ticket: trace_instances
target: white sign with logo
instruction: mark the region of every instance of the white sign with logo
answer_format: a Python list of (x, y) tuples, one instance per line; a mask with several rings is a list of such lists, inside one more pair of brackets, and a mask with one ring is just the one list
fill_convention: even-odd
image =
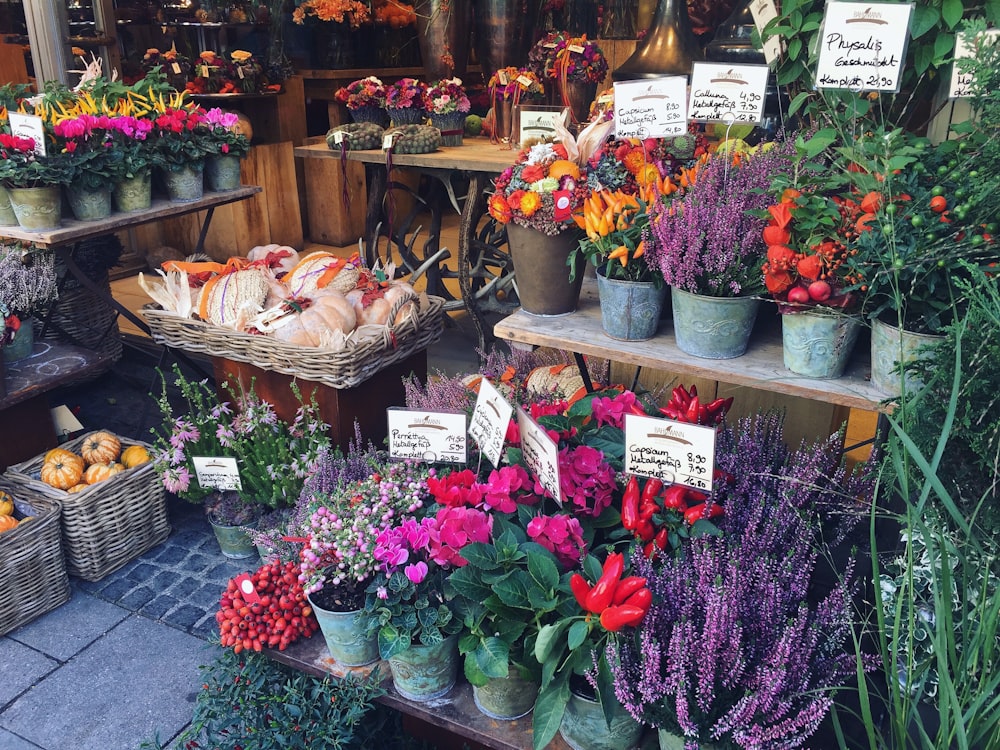
[(971, 46), (964, 34), (960, 33), (956, 35), (955, 51), (949, 88), (949, 98), (961, 98), (969, 96), (974, 76), (970, 73), (962, 73), (958, 60), (975, 58), (976, 50), (984, 45), (994, 44), (1000, 36), (1000, 29), (991, 29), (974, 36)]
[(203, 488), (214, 488), (220, 490), (243, 490), (236, 459), (232, 457), (196, 457), (192, 457), (198, 483)]
[(12, 135), (24, 138), (31, 138), (34, 142), (34, 152), (40, 156), (46, 156), (45, 135), (43, 120), (40, 116), (9, 112), (8, 117)]
[(558, 504), (562, 505), (558, 464), (558, 446), (548, 434), (546, 430), (537, 423), (522, 409), (517, 408), (517, 419), (520, 436), (522, 453), (526, 464), (542, 486), (546, 490), (555, 498)]
[(733, 65), (721, 63), (706, 63), (696, 62), (693, 67), (689, 111), (689, 119), (699, 121), (717, 121), (729, 123), (758, 123), (762, 120), (769, 69), (766, 65)]
[(914, 6), (909, 3), (869, 3), (829, 2), (826, 7), (821, 37), (815, 84), (820, 89), (847, 89), (859, 91), (898, 91), (905, 54), (909, 28)]
[(679, 422), (673, 420), (627, 414), (625, 418), (625, 473), (656, 477), (668, 482), (679, 483), (711, 494), (713, 488), (716, 432), (715, 428)]
[[(763, 40), (763, 30), (771, 20), (777, 18), (778, 12), (774, 0), (753, 0), (750, 7), (755, 27)], [(766, 61), (769, 65), (780, 56), (782, 49), (781, 39), (775, 35), (763, 42), (763, 51)]]
[(615, 132), (618, 138), (652, 138), (682, 135), (687, 132), (687, 90), (688, 78), (684, 76), (669, 76), (660, 78), (614, 83), (614, 102)]
[(390, 408), (387, 412), (389, 451), (391, 457), (398, 459), (412, 459), (430, 462), (465, 463), (467, 458), (467, 427), (465, 415), (460, 413), (446, 413)]
[(495, 467), (500, 466), (507, 429), (513, 413), (513, 408), (487, 379), (483, 378), (480, 383), (480, 387), (468, 433), (473, 437), (481, 451)]

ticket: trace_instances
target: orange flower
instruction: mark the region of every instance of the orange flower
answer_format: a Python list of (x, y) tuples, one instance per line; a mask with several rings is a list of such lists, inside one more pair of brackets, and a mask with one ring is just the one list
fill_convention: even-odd
[(488, 210), (491, 217), (502, 224), (508, 223), (511, 219), (512, 213), (507, 201), (502, 195), (495, 194), (490, 197), (488, 204)]
[(800, 276), (810, 281), (814, 281), (818, 279), (823, 269), (823, 263), (821, 257), (817, 255), (809, 255), (800, 259), (797, 264), (797, 269)]
[(524, 167), (521, 173), (521, 178), (526, 182), (530, 184), (536, 182), (545, 178), (546, 174), (545, 169), (543, 166), (536, 164), (529, 164)]
[(541, 198), (538, 194), (532, 191), (526, 191), (523, 196), (520, 203), (520, 209), (526, 218), (533, 216), (540, 207), (542, 203)]
[(876, 191), (871, 191), (862, 198), (860, 205), (862, 212), (866, 214), (873, 214), (878, 211), (882, 204), (882, 195)]
[(769, 206), (768, 211), (772, 217), (774, 224), (781, 229), (787, 228), (790, 223), (792, 218), (789, 204), (783, 200), (781, 204)]
[(518, 189), (511, 193), (506, 199), (508, 205), (511, 210), (516, 210), (520, 207), (521, 199), (526, 191)]
[(622, 163), (631, 175), (637, 175), (647, 163), (643, 149), (636, 149), (629, 152), (624, 159)]
[(658, 170), (654, 165), (646, 163), (635, 175), (637, 184), (645, 188), (646, 187), (651, 184), (655, 184), (659, 179), (660, 175)]

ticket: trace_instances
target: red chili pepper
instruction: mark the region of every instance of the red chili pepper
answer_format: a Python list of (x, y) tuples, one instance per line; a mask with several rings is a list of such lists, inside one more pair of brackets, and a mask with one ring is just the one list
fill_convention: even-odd
[(649, 588), (643, 587), (634, 592), (629, 598), (625, 600), (624, 604), (638, 607), (644, 610), (648, 610), (652, 602), (652, 594)]
[(627, 599), (637, 591), (645, 587), (646, 581), (646, 577), (630, 576), (623, 579), (619, 584), (614, 595), (612, 603), (616, 605), (624, 603)]
[(684, 514), (685, 520), (689, 525), (693, 525), (697, 520), (704, 518), (710, 519), (722, 516), (724, 512), (721, 505), (714, 503), (709, 507), (706, 502), (690, 507)]
[(643, 519), (641, 516), (634, 534), (642, 541), (645, 542), (651, 541), (654, 537), (656, 530), (649, 519)]
[(681, 419), (681, 412), (671, 403), (666, 406), (660, 409), (661, 413), (668, 418), (680, 421)]
[(659, 553), (652, 541), (646, 543), (643, 547), (643, 553), (646, 559), (652, 559), (655, 553)]
[(637, 401), (631, 404), (630, 409), (630, 413), (639, 416), (647, 416), (646, 411), (642, 404)]
[(617, 586), (624, 570), (624, 559), (622, 553), (610, 553), (605, 561), (602, 574), (587, 596), (585, 609), (590, 612), (596, 614), (601, 612), (611, 604)]
[(708, 410), (706, 405), (700, 405), (698, 409), (698, 416), (697, 423), (701, 425), (708, 425), (709, 421), (709, 415)]
[(677, 510), (683, 512), (687, 510), (688, 506), (687, 498), (689, 493), (688, 488), (682, 485), (674, 484), (667, 488), (663, 495), (663, 504), (664, 508)]
[(602, 611), (600, 619), (601, 625), (610, 632), (618, 632), (624, 627), (630, 626), (633, 627), (639, 624), (648, 610), (630, 605), (624, 604), (609, 607)]
[(692, 384), (692, 386), (691, 387), (687, 389), (690, 397), (693, 398), (698, 396), (698, 393), (696, 385)]
[(722, 482), (726, 484), (732, 484), (735, 480), (732, 474), (723, 470), (716, 468), (713, 472), (713, 482)]
[(683, 385), (679, 385), (672, 390), (671, 399), (671, 403), (674, 403), (681, 407), (686, 407), (690, 399), (690, 397)]
[(655, 504), (655, 497), (659, 494), (663, 487), (663, 481), (654, 477), (646, 480), (645, 486), (643, 488), (641, 496), (641, 502), (645, 504), (651, 502)]
[(653, 541), (654, 545), (661, 551), (666, 549), (668, 541), (668, 528), (661, 528), (657, 533)]
[(586, 603), (587, 597), (591, 591), (591, 587), (580, 573), (574, 573), (570, 579), (570, 586), (576, 600), (579, 605), (582, 609), (586, 609)]
[(685, 413), (685, 418), (688, 423), (694, 424), (698, 422), (699, 412), (701, 405), (697, 396), (694, 396), (690, 402)]
[(637, 476), (634, 475), (629, 478), (623, 497), (622, 506), (622, 524), (625, 529), (631, 531), (635, 530), (638, 519), (639, 482)]

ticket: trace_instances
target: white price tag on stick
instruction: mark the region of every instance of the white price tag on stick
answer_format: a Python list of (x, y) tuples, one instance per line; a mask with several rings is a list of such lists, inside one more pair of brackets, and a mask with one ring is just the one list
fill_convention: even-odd
[(558, 446), (544, 429), (522, 409), (518, 407), (517, 418), (520, 435), (522, 453), (526, 464), (545, 490), (549, 492), (559, 505), (563, 503), (558, 465)]
[(430, 462), (465, 463), (467, 458), (467, 427), (465, 414), (459, 413), (431, 412), (405, 409), (389, 408), (387, 412), (389, 447), (390, 457), (397, 459), (412, 459)]
[(229, 490), (242, 491), (242, 486), (237, 461), (232, 457), (196, 457), (192, 458), (195, 468), (197, 481), (202, 488), (214, 488), (220, 490)]
[(914, 7), (912, 3), (871, 3), (829, 2), (826, 6), (820, 42), (815, 84), (818, 89), (845, 89), (855, 91), (880, 91), (897, 92), (899, 88), (910, 24)]
[(715, 428), (679, 422), (673, 420), (628, 414), (625, 418), (625, 442), (626, 446), (624, 472), (659, 478), (666, 482), (682, 484), (710, 494), (713, 490), (716, 432)]
[(513, 408), (487, 379), (483, 378), (480, 383), (478, 396), (469, 429), (469, 433), (476, 442), (482, 452), (495, 467), (500, 467), (507, 429), (513, 414)]

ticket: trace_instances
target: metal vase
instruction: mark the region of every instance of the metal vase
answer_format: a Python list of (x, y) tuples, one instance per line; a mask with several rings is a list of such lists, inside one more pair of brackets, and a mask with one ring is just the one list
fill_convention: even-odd
[(237, 189), (241, 185), (240, 156), (225, 154), (217, 154), (207, 158), (205, 165), (205, 179), (206, 187), (211, 191), (225, 191)]
[(4, 186), (0, 184), (0, 226), (18, 226), (18, 220), (11, 204), (9, 194)]
[(662, 284), (658, 288), (654, 282), (643, 282), (609, 279), (602, 273), (603, 269), (599, 268), (596, 273), (603, 330), (612, 338), (629, 341), (645, 340), (653, 337), (656, 333), (668, 288)]
[(474, 11), (476, 48), (478, 59), (486, 81), (499, 69), (510, 66), (520, 66), (526, 61), (528, 53), (535, 40), (535, 34), (541, 13), (542, 0), (477, 0)]
[(257, 549), (244, 527), (223, 525), (216, 522), (209, 515), (209, 521), (220, 547), (222, 554), (226, 557), (232, 559), (247, 559), (258, 555)]
[(860, 322), (854, 317), (841, 314), (804, 311), (782, 314), (782, 329), (783, 357), (785, 367), (795, 373), (809, 377), (827, 379), (840, 377), (846, 368), (860, 329)]
[(693, 294), (673, 287), (671, 292), (675, 338), (678, 348), (691, 355), (708, 359), (727, 359), (741, 356), (745, 353), (756, 319), (760, 302), (758, 298), (746, 297), (725, 298)]
[(900, 396), (904, 381), (907, 392), (918, 390), (923, 385), (913, 373), (902, 374), (899, 369), (900, 362), (905, 365), (932, 355), (934, 347), (944, 341), (945, 336), (910, 332), (876, 319), (873, 323), (871, 335), (871, 383), (888, 396)]
[(463, 77), (466, 73), (470, 50), (470, 30), (472, 19), (472, 3), (449, 0), (422, 0), (415, 4), (417, 33), (422, 65), (426, 80), (430, 82), (454, 76)]
[(449, 636), (437, 644), (427, 646), (420, 644), (414, 644), (404, 651), (388, 659), (394, 687), (399, 694), (411, 701), (424, 702), (438, 698), (446, 694), (454, 687), (457, 677), (458, 656), (457, 645), (457, 636)]
[(644, 728), (616, 701), (614, 716), (609, 727), (601, 704), (596, 700), (585, 697), (571, 691), (569, 700), (560, 725), (559, 734), (568, 745), (575, 750), (624, 750), (636, 747)]
[(565, 230), (555, 236), (549, 236), (539, 231), (510, 222), (506, 225), (510, 252), (515, 272), (515, 284), (522, 310), (530, 314), (542, 316), (556, 316), (570, 314), (576, 310), (584, 277), (585, 257), (578, 253), (575, 281), (570, 283), (568, 260), (571, 253), (578, 245), (578, 234), (572, 230)]
[(659, 0), (658, 4), (647, 34), (630, 57), (611, 74), (614, 81), (623, 81), (671, 75), (690, 76), (693, 62), (703, 59), (702, 51), (692, 30), (685, 0)]
[(591, 105), (596, 97), (598, 84), (585, 81), (566, 80), (564, 83), (560, 78), (558, 84), (561, 99), (560, 104), (569, 106), (573, 122), (580, 123), (588, 123)]
[(491, 678), (484, 686), (473, 686), (473, 694), (475, 705), (485, 715), (498, 720), (513, 720), (525, 716), (532, 710), (539, 691), (539, 683), (509, 674), (507, 677)]
[(72, 183), (66, 189), (67, 198), (74, 216), (79, 221), (94, 221), (108, 218), (111, 213), (112, 203), (111, 198), (112, 190), (111, 185), (105, 185), (95, 189)]
[(39, 231), (59, 228), (62, 218), (62, 196), (61, 185), (47, 185), (46, 186), (19, 188), (13, 187), (8, 189), (11, 204), (21, 228), (31, 231)]
[(204, 161), (195, 161), (175, 169), (164, 169), (163, 177), (169, 200), (173, 202), (192, 202), (202, 198), (204, 189)]
[(125, 213), (150, 209), (152, 200), (152, 188), (151, 171), (147, 169), (133, 178), (124, 178), (115, 183), (112, 190), (113, 202), (118, 211)]
[(379, 657), (377, 638), (368, 638), (363, 627), (359, 623), (357, 617), (360, 611), (337, 612), (318, 607), (311, 597), (307, 597), (316, 617), (330, 654), (339, 664), (350, 667), (364, 666), (375, 662)]

